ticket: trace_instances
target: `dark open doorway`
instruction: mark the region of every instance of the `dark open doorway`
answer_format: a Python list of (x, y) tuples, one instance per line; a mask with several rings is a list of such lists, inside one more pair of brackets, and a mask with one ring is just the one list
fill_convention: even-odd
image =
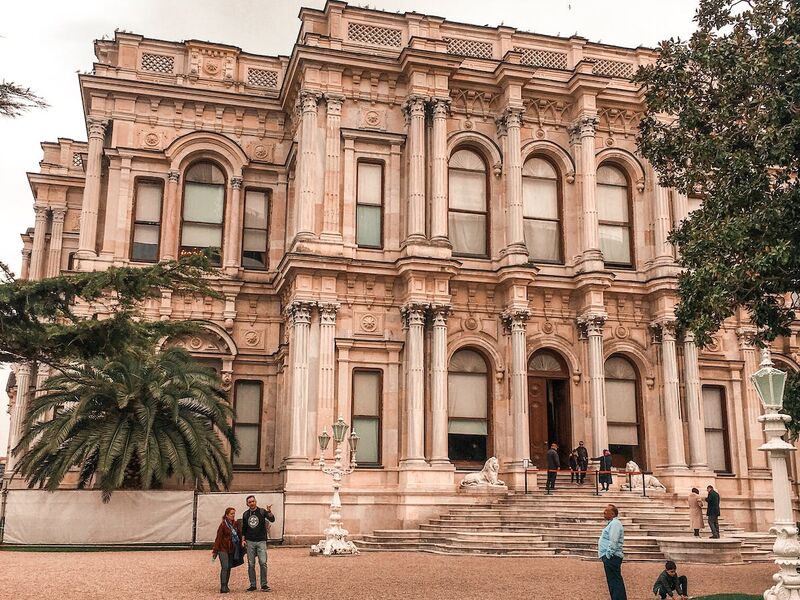
[(563, 468), (568, 468), (568, 458), (572, 445), (571, 420), (569, 390), (569, 373), (561, 357), (552, 351), (542, 350), (535, 353), (529, 364), (529, 418), (530, 452), (532, 464), (540, 468), (546, 467), (546, 452), (552, 442), (559, 444), (559, 457)]

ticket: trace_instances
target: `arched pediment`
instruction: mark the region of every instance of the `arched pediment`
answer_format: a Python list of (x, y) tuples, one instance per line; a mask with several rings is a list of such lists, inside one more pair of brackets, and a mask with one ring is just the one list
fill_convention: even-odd
[(189, 162), (202, 158), (215, 159), (226, 169), (229, 178), (235, 176), (241, 176), (243, 167), (249, 164), (249, 159), (240, 146), (228, 137), (214, 132), (198, 131), (177, 138), (166, 148), (165, 153), (170, 162), (170, 169), (175, 170), (183, 170)]
[(448, 141), (447, 156), (451, 156), (455, 149), (462, 147), (471, 147), (482, 153), (489, 164), (490, 168), (496, 173), (502, 169), (502, 155), (498, 147), (493, 140), (481, 133), (474, 131), (460, 131), (449, 134)]
[(192, 321), (200, 327), (199, 331), (174, 338), (166, 338), (161, 340), (159, 347), (181, 347), (192, 353), (218, 355), (229, 358), (234, 358), (238, 353), (238, 349), (232, 337), (221, 327), (209, 321)]
[(576, 383), (579, 382), (582, 371), (578, 357), (573, 351), (572, 346), (568, 341), (556, 335), (549, 335), (540, 334), (527, 337), (527, 351), (526, 364), (529, 364), (531, 359), (536, 352), (540, 350), (550, 350), (560, 355), (566, 363), (571, 375)]
[(604, 163), (612, 164), (624, 170), (627, 174), (630, 180), (639, 192), (644, 191), (645, 181), (645, 170), (639, 159), (632, 153), (619, 148), (605, 148), (596, 153), (596, 164), (598, 168)]
[(574, 180), (575, 170), (575, 163), (568, 151), (552, 141), (531, 139), (522, 144), (521, 153), (521, 159), (523, 164), (533, 156), (543, 156), (550, 159), (555, 165), (559, 171), (561, 177)]
[(497, 341), (488, 335), (478, 332), (468, 335), (463, 335), (451, 336), (451, 341), (456, 340), (458, 343), (448, 343), (448, 349), (447, 364), (449, 365), (453, 354), (459, 350), (463, 349), (472, 348), (477, 350), (484, 354), (489, 361), (497, 379), (500, 379), (505, 371), (505, 366), (502, 357), (498, 352), (496, 347)]
[(604, 344), (604, 362), (613, 355), (621, 355), (627, 358), (633, 362), (642, 378), (646, 378), (649, 387), (651, 381), (654, 381), (655, 375), (651, 362), (647, 356), (645, 349), (635, 342), (628, 340), (616, 340)]

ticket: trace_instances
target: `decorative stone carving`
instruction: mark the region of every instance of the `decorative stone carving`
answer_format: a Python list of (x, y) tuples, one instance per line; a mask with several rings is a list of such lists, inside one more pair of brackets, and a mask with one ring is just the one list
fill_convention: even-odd
[(585, 137), (594, 137), (595, 135), (598, 122), (598, 117), (594, 115), (582, 115), (567, 128), (570, 135), (570, 143), (572, 144), (576, 143)]
[(144, 141), (145, 145), (151, 148), (158, 148), (160, 141), (160, 139), (157, 133), (153, 132), (150, 132), (144, 135)]
[(222, 388), (226, 391), (230, 390), (232, 386), (232, 372), (223, 371), (221, 375)]
[(529, 311), (525, 310), (509, 310), (511, 311), (506, 311), (501, 315), (504, 331), (509, 334), (519, 330), (525, 331), (526, 323), (530, 315)]
[(259, 160), (263, 160), (268, 162), (272, 162), (274, 157), (274, 144), (255, 144), (251, 151), (253, 157)]
[(629, 335), (629, 331), (624, 325), (618, 325), (614, 330), (614, 334), (617, 338), (622, 339), (626, 339)]
[(464, 328), (471, 331), (476, 331), (479, 327), (479, 321), (473, 317), (467, 317), (463, 322)]
[(362, 109), (359, 114), (359, 121), (360, 127), (364, 128), (384, 130), (386, 129), (387, 116), (385, 110), (379, 110), (371, 108), (369, 109)]
[(461, 482), (460, 487), (505, 487), (505, 483), (498, 479), (499, 465), (499, 460), (495, 457), (490, 457), (485, 463), (483, 469), (479, 472), (468, 473)]
[(249, 346), (253, 347), (258, 345), (260, 341), (260, 333), (255, 330), (249, 330), (245, 332), (244, 337), (245, 343)]
[(607, 316), (599, 313), (587, 313), (577, 318), (577, 324), (581, 338), (585, 338), (592, 335), (597, 335), (602, 336), (603, 327)]
[(411, 303), (402, 307), (401, 311), (404, 327), (407, 328), (413, 325), (420, 325), (424, 326), (427, 312), (430, 307), (430, 305), (422, 303)]
[(304, 324), (308, 325), (311, 321), (311, 312), (315, 303), (304, 301), (295, 301), (288, 306), (286, 310), (287, 315), (292, 325)]
[(332, 302), (328, 303), (319, 303), (318, 307), (320, 318), (320, 323), (324, 325), (335, 325), (337, 313), (340, 306), (338, 303)]
[(104, 140), (106, 128), (108, 124), (107, 120), (94, 117), (90, 117), (87, 119), (89, 139), (96, 138), (94, 139)]
[(368, 332), (374, 332), (377, 326), (377, 321), (374, 315), (370, 314), (367, 314), (362, 317), (360, 322), (362, 330)]
[(640, 476), (641, 470), (638, 464), (633, 461), (628, 461), (624, 470), (626, 474), (631, 474), (630, 485), (626, 479), (620, 486), (620, 490), (629, 490), (642, 489), (643, 483), (645, 488), (666, 491), (666, 487), (662, 484), (656, 476), (647, 474)]
[(542, 331), (546, 334), (552, 334), (555, 329), (553, 323), (549, 321), (545, 321), (545, 322), (542, 326)]

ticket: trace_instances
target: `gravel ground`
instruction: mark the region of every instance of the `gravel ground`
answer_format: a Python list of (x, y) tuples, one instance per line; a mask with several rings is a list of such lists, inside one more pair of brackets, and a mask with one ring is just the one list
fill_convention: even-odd
[[(302, 548), (269, 549), (271, 595), (245, 594), (248, 585), (246, 565), (235, 569), (231, 577), (229, 598), (356, 599), (366, 598), (397, 599), (425, 598), (446, 599), (528, 598), (562, 600), (592, 600), (609, 598), (600, 562), (565, 558), (543, 559), (446, 556), (420, 553), (364, 553), (356, 557), (312, 557)], [(0, 597), (23, 599), (163, 599), (176, 600), (218, 597), (218, 563), (210, 563), (210, 551), (66, 552), (28, 552), (2, 551), (0, 555)], [(679, 572), (688, 576), (692, 596), (728, 592), (760, 594), (771, 584), (771, 575), (777, 570), (772, 563), (737, 566), (699, 565), (679, 566)], [(662, 567), (654, 563), (623, 563), (623, 571), (630, 600), (651, 599), (652, 584)]]

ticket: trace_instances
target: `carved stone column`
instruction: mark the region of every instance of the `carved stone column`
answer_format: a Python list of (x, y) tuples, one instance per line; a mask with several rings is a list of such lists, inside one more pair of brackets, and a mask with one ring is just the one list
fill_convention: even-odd
[(315, 178), (319, 177), (314, 168), (316, 160), (317, 107), (321, 94), (313, 91), (305, 90), (300, 92), (301, 124), (301, 135), (299, 147), (299, 174), (297, 183), (298, 197), (296, 212), (296, 236), (300, 238), (313, 238), (314, 234), (313, 214), (316, 202), (315, 193), (316, 187)]
[(24, 433), (24, 423), (28, 409), (28, 402), (30, 395), (31, 369), (29, 364), (24, 363), (17, 365), (16, 372), (17, 394), (10, 421), (9, 438), (9, 450), (6, 468), (6, 473), (12, 474), (18, 461), (12, 451), (18, 444)]
[(579, 159), (578, 174), (581, 180), (582, 212), (582, 248), (583, 260), (602, 260), (602, 254), (600, 250), (598, 213), (596, 202), (596, 172), (595, 149), (595, 135), (598, 118), (594, 115), (583, 115), (569, 127), (572, 144), (579, 146), (577, 153)]
[(447, 117), (450, 103), (450, 99), (436, 99), (431, 102), (432, 112), (432, 142), (431, 175), (432, 208), (431, 221), (431, 239), (438, 245), (450, 245), (448, 237), (448, 168), (447, 145)]
[(66, 207), (57, 207), (51, 209), (52, 217), (51, 234), (46, 273), (46, 277), (55, 277), (60, 274), (61, 258), (63, 239), (63, 230), (66, 211)]
[(448, 450), (448, 394), (447, 371), (447, 319), (452, 307), (446, 306), (437, 306), (432, 311), (433, 330), (432, 341), (432, 382), (431, 399), (432, 427), (431, 464), (450, 464)]
[(530, 458), (527, 374), (526, 345), (526, 323), (530, 313), (525, 310), (511, 309), (503, 313), (502, 318), (505, 331), (510, 335), (511, 351), (511, 367), (510, 374), (511, 396), (511, 409), (513, 429), (511, 465), (521, 466), (524, 460)]
[(667, 468), (686, 468), (683, 433), (683, 428), (680, 411), (680, 397), (677, 364), (675, 329), (675, 321), (671, 319), (666, 319), (650, 324), (652, 328), (660, 335), (661, 345), (662, 375), (667, 441)]
[(24, 248), (22, 251), (22, 261), (21, 266), (20, 279), (26, 280), (30, 278), (30, 268), (32, 252), (31, 248)]
[(340, 220), (340, 197), (339, 193), (340, 181), (341, 130), (340, 130), (342, 107), (345, 97), (338, 94), (325, 94), (327, 111), (326, 132), (326, 149), (322, 238), (332, 241), (341, 242), (342, 238)]
[(405, 453), (401, 462), (401, 466), (425, 465), (424, 450), (424, 355), (423, 351), (425, 322), (427, 306), (419, 304), (408, 304), (402, 310), (406, 334), (405, 354), (406, 368), (406, 402)]
[(291, 415), (289, 453), (286, 463), (307, 463), (308, 415), (309, 361), (308, 342), (313, 302), (294, 301), (287, 309), (288, 318), (293, 329), (292, 346), (292, 370), (290, 414)]
[(707, 469), (708, 464), (704, 422), (704, 411), (702, 403), (702, 394), (698, 358), (698, 352), (693, 333), (686, 331), (684, 335), (683, 347), (684, 351), (684, 366), (687, 415), (689, 443), (690, 467), (697, 469)]
[(334, 415), (335, 377), (335, 359), (336, 351), (335, 342), (336, 320), (339, 304), (332, 302), (318, 304), (320, 320), (319, 349), (318, 403), (316, 430), (320, 432), (322, 427), (327, 427), (334, 422), (338, 415)]
[(768, 467), (765, 453), (759, 451), (759, 447), (764, 443), (764, 436), (762, 428), (756, 424), (762, 413), (762, 405), (750, 378), (759, 368), (758, 352), (755, 343), (756, 329), (749, 327), (740, 327), (736, 332), (739, 343), (739, 348), (744, 365), (742, 380), (744, 403), (746, 441), (745, 446), (750, 469), (759, 469), (766, 470)]
[(47, 231), (48, 209), (44, 206), (34, 206), (35, 222), (29, 279), (34, 280), (41, 279), (44, 272), (45, 264), (45, 240)]
[(670, 263), (673, 259), (673, 249), (672, 245), (668, 240), (669, 233), (672, 227), (670, 215), (670, 190), (659, 185), (654, 175), (655, 185), (655, 217), (654, 221), (655, 247), (655, 255), (654, 257), (657, 262), (665, 262)]
[(588, 368), (588, 378), (591, 407), (592, 431), (592, 451), (595, 456), (600, 456), (603, 449), (608, 448), (608, 435), (605, 391), (603, 345), (603, 328), (607, 315), (596, 313), (586, 313), (578, 318), (578, 326), (581, 333), (587, 339), (589, 363)]
[(178, 195), (180, 172), (176, 170), (170, 170), (168, 174), (168, 179), (164, 207), (164, 223), (161, 234), (161, 259), (165, 261), (177, 260), (178, 254), (178, 247), (180, 220)]
[(528, 253), (525, 243), (524, 235), (521, 148), (521, 109), (509, 107), (503, 113), (501, 126), (504, 126), (507, 138), (506, 145), (506, 155), (504, 160), (505, 170), (505, 185), (507, 209), (507, 245), (503, 252), (505, 254), (516, 254), (523, 255), (527, 261)]
[(91, 258), (96, 256), (96, 249), (99, 205), (101, 186), (101, 170), (104, 138), (108, 121), (91, 117), (88, 120), (89, 134), (88, 153), (82, 202), (80, 225), (78, 258)]
[(408, 196), (407, 217), (407, 231), (406, 244), (420, 243), (426, 241), (425, 228), (425, 101), (422, 96), (410, 96), (406, 101), (403, 108), (408, 128), (407, 146), (409, 155), (407, 192)]
[(225, 249), (224, 263), (225, 267), (232, 270), (236, 270), (241, 265), (242, 243), (242, 195), (241, 190), (244, 179), (240, 176), (233, 176), (230, 181), (231, 189), (231, 205), (229, 222), (226, 224), (227, 234), (227, 246)]

